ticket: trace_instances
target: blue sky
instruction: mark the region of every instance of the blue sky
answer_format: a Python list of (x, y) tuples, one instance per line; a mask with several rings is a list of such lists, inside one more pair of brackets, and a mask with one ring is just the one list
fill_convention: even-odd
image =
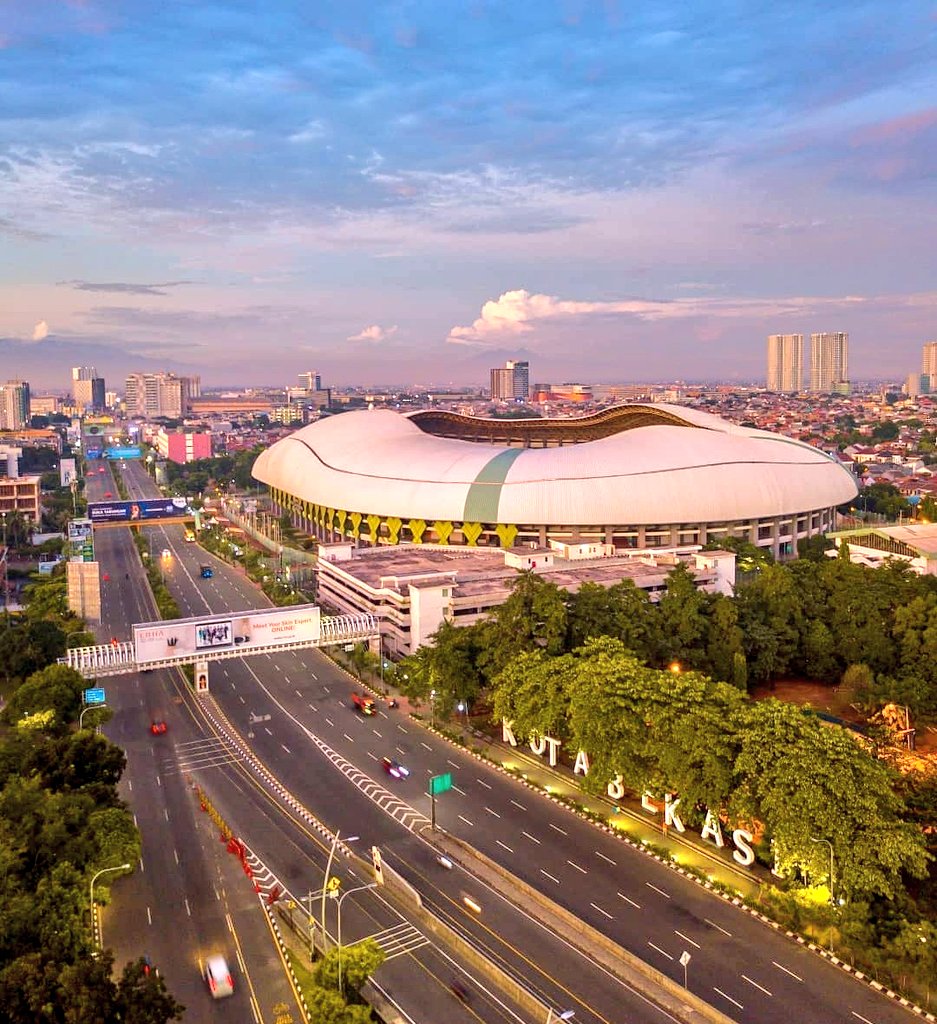
[(162, 366), (201, 373), (206, 384), (282, 383), (313, 367), (330, 383), (472, 383), (505, 358), (529, 357), (534, 380), (756, 379), (764, 373), (765, 338), (770, 332), (850, 330), (852, 377), (900, 376), (919, 368), (920, 344), (937, 336), (937, 4), (921, 2), (540, 2), (248, 3), (14, 0), (0, 18), (0, 353), (5, 373), (65, 387), (68, 363), (92, 361), (114, 381), (131, 368)]

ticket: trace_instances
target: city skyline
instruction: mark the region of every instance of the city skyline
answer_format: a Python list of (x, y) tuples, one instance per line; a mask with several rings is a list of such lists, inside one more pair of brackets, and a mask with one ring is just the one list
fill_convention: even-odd
[(772, 332), (848, 332), (855, 378), (903, 378), (936, 328), (937, 298), (930, 275), (937, 212), (928, 185), (937, 164), (937, 18), (919, 1), (860, 11), (853, 5), (765, 7), (746, 17), (708, 4), (632, 10), (621, 4), (474, 6), (446, 13), (432, 7), (212, 4), (167, 9), (89, 0), (79, 5), (20, 4), (6, 13), (0, 81), (9, 100), (0, 116), (0, 250), (8, 269), (0, 289), (0, 355), (10, 375), (43, 387), (67, 386), (67, 366), (94, 365), (114, 381), (135, 370), (199, 375), (206, 385), (286, 382), (311, 363), (333, 384), (382, 381), (485, 382), (490, 368), (511, 359), (530, 362), (541, 380), (757, 379), (763, 376), (763, 339)]

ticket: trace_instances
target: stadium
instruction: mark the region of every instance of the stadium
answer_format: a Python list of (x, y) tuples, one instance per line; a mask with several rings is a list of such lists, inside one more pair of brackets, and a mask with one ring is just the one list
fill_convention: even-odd
[(795, 555), (797, 540), (833, 529), (836, 506), (854, 499), (858, 490), (853, 476), (835, 460), (804, 442), (740, 426), (692, 409), (655, 404), (620, 406), (575, 419), (484, 419), (433, 410), (402, 414), (387, 410), (356, 411), (324, 418), (278, 441), (256, 459), (252, 475), (269, 487), (276, 510), (289, 513), (297, 527), (324, 542), (352, 541), (357, 545), (431, 544), (476, 547), (549, 546), (550, 542), (611, 544), (615, 550), (685, 547), (737, 537), (769, 550), (779, 559)]

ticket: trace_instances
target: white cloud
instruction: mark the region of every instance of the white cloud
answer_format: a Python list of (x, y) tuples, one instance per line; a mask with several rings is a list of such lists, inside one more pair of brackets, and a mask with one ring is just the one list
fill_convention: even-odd
[(345, 340), (352, 342), (364, 341), (379, 342), (384, 341), (396, 333), (398, 329), (396, 325), (385, 328), (376, 324), (364, 327), (358, 334), (350, 336)]
[(35, 324), (32, 334), (32, 341), (40, 341), (44, 339), (48, 336), (49, 330), (47, 322), (43, 319)]
[[(585, 301), (567, 300), (519, 289), (505, 292), (496, 300), (488, 300), (482, 308), (480, 317), (470, 326), (454, 326), (447, 337), (449, 343), (472, 345), (496, 344), (508, 338), (533, 332), (538, 325), (568, 318), (588, 316), (629, 316), (641, 321), (659, 321), (706, 317), (719, 319), (754, 318), (770, 319), (792, 315), (802, 315), (820, 310), (844, 309), (884, 301), (886, 297), (868, 298), (853, 296), (831, 297), (801, 297), (770, 299), (744, 299), (691, 297), (666, 300), (630, 299), (615, 301)], [(928, 293), (926, 305), (933, 305), (937, 294)]]

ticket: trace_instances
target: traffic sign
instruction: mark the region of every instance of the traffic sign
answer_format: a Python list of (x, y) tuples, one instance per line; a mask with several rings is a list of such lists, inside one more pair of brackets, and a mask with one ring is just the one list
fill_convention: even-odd
[(445, 773), (437, 776), (432, 776), (429, 781), (430, 785), (430, 794), (434, 796), (444, 793), (452, 788), (452, 773)]
[(691, 959), (691, 954), (685, 950), (680, 957), (679, 962), (682, 966), (686, 967)]
[(84, 690), (83, 696), (85, 704), (89, 705), (102, 704), (106, 702), (105, 690), (102, 688), (90, 688)]

